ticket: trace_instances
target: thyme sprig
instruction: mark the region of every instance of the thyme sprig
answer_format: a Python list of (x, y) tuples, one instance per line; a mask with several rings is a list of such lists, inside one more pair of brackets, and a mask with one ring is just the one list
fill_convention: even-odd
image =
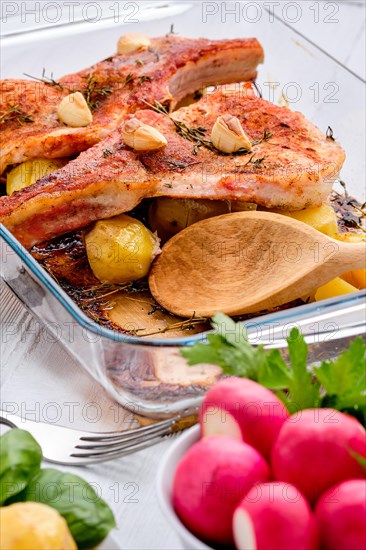
[(266, 130), (268, 129), (264, 129), (263, 135), (262, 138), (259, 139), (252, 142), (252, 146), (258, 145), (259, 144), (265, 141), (267, 141), (274, 135), (270, 132)]
[(99, 105), (102, 99), (106, 98), (112, 93), (112, 89), (106, 86), (100, 86), (100, 84), (92, 72), (91, 71), (87, 78), (86, 89), (82, 92), (88, 105), (91, 110), (95, 110)]
[(326, 133), (326, 138), (331, 140), (334, 141), (335, 141), (333, 129), (329, 126), (328, 127)]
[(56, 87), (61, 90), (65, 90), (71, 93), (81, 92), (84, 97), (90, 109), (95, 110), (100, 104), (101, 100), (109, 96), (113, 91), (109, 86), (101, 86), (94, 74), (90, 71), (89, 75), (81, 78), (87, 79), (85, 89), (78, 89), (67, 85), (55, 79), (52, 72), (50, 76), (46, 75), (45, 69), (43, 69), (41, 78), (40, 78), (24, 73), (25, 76), (32, 79), (45, 84), (49, 86)]
[[(180, 135), (187, 140), (194, 143), (193, 155), (197, 155), (199, 148), (204, 147), (222, 156), (243, 155), (247, 155), (252, 152), (250, 149), (242, 148), (234, 153), (225, 153), (214, 146), (211, 140), (208, 140), (206, 135), (207, 129), (203, 127), (192, 128), (188, 127), (185, 123), (175, 119), (170, 115), (166, 107), (156, 100), (153, 104), (143, 100), (144, 103), (156, 112), (169, 117), (174, 124), (179, 135)], [(265, 129), (261, 138), (253, 142), (252, 146), (268, 140), (272, 137), (272, 133)]]
[(174, 30), (174, 24), (171, 24), (169, 32), (166, 34), (166, 38), (167, 37), (171, 35), (175, 35), (177, 34)]
[[(196, 317), (195, 312), (191, 318), (180, 322), (174, 323), (160, 330), (153, 331), (149, 333), (142, 334), (140, 335), (144, 337), (148, 337), (173, 331), (178, 330), (186, 331), (191, 330), (197, 325), (209, 322), (208, 321), (208, 318), (202, 317)], [(140, 333), (146, 330), (145, 328), (135, 329), (135, 330), (131, 331), (131, 334), (138, 336)]]
[(75, 93), (73, 92), (79, 91), (78, 90), (71, 88), (60, 82), (55, 80), (53, 76), (53, 72), (52, 71), (51, 76), (47, 76), (46, 73), (45, 68), (43, 68), (42, 74), (41, 78), (30, 75), (26, 73), (23, 73), (24, 75), (33, 80), (44, 83), (44, 84), (64, 90), (70, 91), (70, 93)]
[(30, 115), (27, 114), (22, 111), (19, 107), (15, 105), (16, 106), (12, 106), (9, 110), (4, 113), (0, 115), (0, 124), (12, 121), (16, 121), (21, 125), (23, 125), (23, 123), (30, 123), (34, 122)]
[(266, 157), (264, 156), (260, 158), (254, 159), (254, 154), (250, 159), (248, 163), (249, 164), (253, 164), (256, 169), (257, 167), (257, 169), (262, 167), (262, 164)]

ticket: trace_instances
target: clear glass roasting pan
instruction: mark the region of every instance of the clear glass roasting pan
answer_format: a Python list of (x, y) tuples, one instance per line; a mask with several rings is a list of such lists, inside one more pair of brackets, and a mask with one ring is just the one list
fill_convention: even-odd
[[(112, 54), (119, 36), (125, 32), (136, 31), (156, 36), (166, 34), (173, 23), (175, 32), (188, 37), (228, 38), (257, 36), (265, 49), (267, 61), (259, 70), (258, 83), (264, 98), (276, 102), (287, 102), (292, 109), (301, 111), (324, 131), (330, 126), (348, 154), (342, 175), (348, 190), (361, 201), (365, 201), (365, 87), (362, 81), (274, 17), (258, 2), (255, 13), (244, 9), (246, 2), (226, 3), (234, 5), (234, 15), (230, 15), (223, 2), (120, 2), (120, 11), (116, 12), (116, 2), (103, 2), (102, 16), (92, 22), (85, 19), (85, 15), (78, 11), (70, 25), (66, 15), (51, 25), (41, 18), (37, 24), (27, 24), (21, 34), (10, 17), (8, 27), (3, 25), (1, 78), (22, 78), (22, 72), (39, 76), (44, 68), (57, 77), (83, 68)], [(78, 361), (115, 399), (138, 414), (157, 417), (181, 413), (188, 414), (196, 410), (205, 388), (217, 379), (220, 370), (211, 366), (187, 367), (179, 352), (179, 346), (190, 345), (204, 336), (200, 335), (177, 339), (142, 339), (131, 337), (100, 327), (84, 314), (24, 248), (0, 225), (0, 247), (1, 277), (4, 282)], [(290, 327), (297, 323), (305, 334), (310, 346), (312, 360), (338, 353), (353, 336), (365, 333), (365, 290), (316, 304), (311, 304), (252, 320), (246, 324), (251, 341), (281, 348)]]

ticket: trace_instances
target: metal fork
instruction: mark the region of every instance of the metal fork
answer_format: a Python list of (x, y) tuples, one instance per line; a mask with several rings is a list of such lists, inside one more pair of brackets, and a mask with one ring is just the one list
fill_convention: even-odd
[(41, 446), (44, 459), (51, 463), (78, 466), (107, 461), (113, 459), (131, 454), (160, 442), (163, 436), (173, 433), (179, 416), (135, 429), (117, 432), (97, 432), (81, 431), (55, 425), (29, 420), (13, 414), (0, 410), (0, 422), (12, 428), (19, 428), (29, 431)]

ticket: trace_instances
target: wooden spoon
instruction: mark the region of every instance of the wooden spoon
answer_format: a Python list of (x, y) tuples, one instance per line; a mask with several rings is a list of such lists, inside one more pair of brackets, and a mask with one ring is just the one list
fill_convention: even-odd
[(168, 241), (161, 254), (155, 261), (150, 272), (149, 283), (151, 292), (157, 302), (169, 311), (184, 318), (196, 315), (208, 317), (219, 311), (232, 315), (256, 312), (282, 305), (307, 294), (334, 278), (349, 271), (366, 267), (366, 243), (348, 244), (328, 237), (302, 222), (282, 215), (257, 211), (228, 214), (204, 220), (187, 228)]

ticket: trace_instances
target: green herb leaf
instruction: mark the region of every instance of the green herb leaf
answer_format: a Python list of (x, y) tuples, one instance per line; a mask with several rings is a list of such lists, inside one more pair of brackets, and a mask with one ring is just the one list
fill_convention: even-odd
[(351, 343), (349, 349), (344, 351), (335, 361), (323, 361), (319, 367), (314, 368), (314, 373), (326, 391), (327, 396), (332, 396), (334, 405), (337, 409), (342, 410), (353, 408), (359, 409), (366, 419), (366, 381), (365, 358), (366, 346), (360, 336)]
[(8, 499), (17, 495), (25, 488), (35, 474), (39, 471), (42, 458), (42, 452), (41, 448), (29, 432), (19, 429), (12, 429), (0, 437), (0, 505), (3, 505)]
[(304, 338), (296, 328), (292, 330), (287, 340), (288, 344), (289, 366), (285, 361), (279, 350), (274, 349), (266, 352), (262, 346), (254, 347), (249, 343), (245, 328), (241, 323), (236, 323), (226, 315), (218, 314), (211, 320), (216, 333), (208, 335), (206, 343), (198, 343), (192, 347), (181, 350), (182, 355), (188, 359), (190, 365), (204, 363), (216, 364), (222, 368), (224, 374), (249, 378), (274, 391), (292, 413), (303, 409), (321, 407), (331, 407), (350, 413), (364, 423), (366, 418), (366, 384), (365, 357), (366, 347), (361, 337), (351, 343), (349, 350), (344, 351), (335, 361), (323, 361), (320, 367), (308, 367), (308, 347)]
[(289, 355), (292, 369), (291, 381), (288, 387), (289, 393), (291, 397), (292, 407), (292, 412), (308, 408), (313, 408), (319, 406), (320, 396), (320, 384), (314, 381), (312, 373), (307, 368), (308, 348), (303, 336), (300, 333), (298, 329), (294, 328), (291, 332), (288, 340), (287, 338)]
[(288, 388), (291, 381), (291, 375), (288, 367), (278, 349), (274, 349), (269, 351), (266, 357), (267, 360), (264, 362), (260, 371), (258, 379), (263, 386), (273, 390), (283, 390)]
[(78, 548), (93, 548), (103, 541), (108, 534), (116, 525), (113, 514), (108, 505), (100, 498), (92, 487), (83, 479), (75, 475), (58, 471), (50, 468), (41, 470), (35, 475), (22, 494), (23, 500), (39, 502), (49, 505), (58, 511), (65, 519)]
[(262, 346), (254, 347), (248, 342), (246, 331), (244, 326), (240, 323), (236, 323), (229, 317), (223, 314), (219, 313), (212, 319), (212, 324), (217, 333), (207, 335), (207, 344), (200, 343), (190, 348), (185, 348), (181, 351), (182, 355), (188, 359), (190, 365), (202, 363), (203, 362), (216, 364), (220, 366), (226, 374), (250, 378), (254, 380), (258, 379), (259, 370), (265, 359), (265, 353)]

